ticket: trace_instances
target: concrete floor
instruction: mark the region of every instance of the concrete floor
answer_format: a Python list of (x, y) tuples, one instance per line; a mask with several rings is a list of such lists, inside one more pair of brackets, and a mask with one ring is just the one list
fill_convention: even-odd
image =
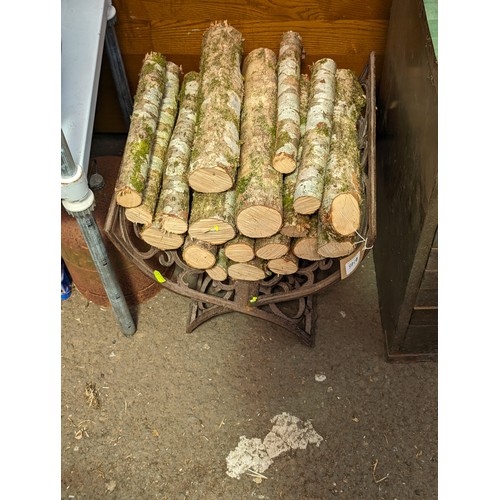
[[(316, 294), (316, 347), (308, 348), (284, 329), (236, 312), (212, 319), (188, 335), (185, 331), (190, 301), (163, 288), (156, 296), (132, 308), (138, 331), (130, 340), (122, 335), (111, 310), (88, 302), (77, 290), (62, 305), (62, 469), (61, 498), (188, 498), (263, 498), (318, 499), (339, 497), (349, 499), (437, 499), (437, 417), (438, 411), (437, 382), (438, 368), (435, 362), (396, 364), (386, 363), (373, 260), (370, 253), (353, 275)], [(237, 446), (240, 436), (263, 438), (271, 428), (270, 419), (284, 411), (310, 422), (323, 438), (322, 444), (279, 456), (260, 481), (247, 475), (237, 480), (226, 475), (226, 456)], [(95, 139), (91, 155), (122, 154), (122, 136)], [(95, 382), (103, 403), (99, 408), (90, 408), (84, 393), (90, 382)]]

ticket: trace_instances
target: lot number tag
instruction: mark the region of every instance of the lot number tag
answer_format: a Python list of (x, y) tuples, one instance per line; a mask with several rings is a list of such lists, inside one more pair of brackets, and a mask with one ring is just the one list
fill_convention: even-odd
[(341, 259), (340, 260), (340, 265), (341, 279), (345, 279), (356, 270), (362, 259), (364, 253), (364, 249), (365, 248), (361, 247), (351, 254)]

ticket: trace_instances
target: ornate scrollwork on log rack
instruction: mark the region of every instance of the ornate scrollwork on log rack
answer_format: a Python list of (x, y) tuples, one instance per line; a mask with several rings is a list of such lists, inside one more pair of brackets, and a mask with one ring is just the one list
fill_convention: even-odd
[[(188, 267), (181, 258), (179, 250), (164, 251), (150, 246), (140, 238), (138, 227), (126, 219), (123, 208), (117, 205), (113, 196), (108, 213), (104, 231), (118, 250), (148, 276), (161, 282), (165, 288), (192, 299), (186, 332), (191, 332), (208, 320), (216, 316), (232, 312), (240, 312), (272, 322), (296, 334), (304, 344), (313, 347), (315, 342), (313, 295), (327, 286), (341, 279), (339, 260), (330, 258), (314, 262), (301, 260), (297, 272), (292, 275), (273, 275), (257, 282), (228, 279), (222, 282), (212, 280), (206, 272)], [(358, 122), (359, 140), (366, 195), (366, 207), (361, 233), (365, 247), (364, 259), (376, 240), (376, 204), (375, 123), (376, 98), (375, 89), (375, 53), (372, 52), (359, 80), (367, 96), (365, 114)]]

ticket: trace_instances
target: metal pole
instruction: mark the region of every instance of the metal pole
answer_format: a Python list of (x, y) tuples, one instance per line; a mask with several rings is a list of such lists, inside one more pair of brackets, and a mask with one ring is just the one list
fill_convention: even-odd
[(75, 164), (62, 130), (61, 131), (61, 195), (62, 203), (69, 215), (75, 217), (86, 243), (116, 317), (124, 334), (128, 336), (135, 334), (136, 327), (132, 318), (114, 270), (108, 256), (98, 227), (92, 213), (94, 206), (94, 193), (89, 189), (86, 177), (81, 167)]
[(129, 87), (119, 46), (114, 26), (116, 23), (116, 10), (111, 4), (108, 9), (108, 16), (105, 40), (105, 47), (110, 65), (124, 121), (127, 129), (130, 127), (130, 119), (133, 109), (133, 101)]

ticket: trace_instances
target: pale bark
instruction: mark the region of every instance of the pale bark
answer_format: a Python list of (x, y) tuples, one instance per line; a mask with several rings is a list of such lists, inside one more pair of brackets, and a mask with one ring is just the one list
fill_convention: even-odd
[(297, 32), (289, 31), (282, 35), (278, 59), (278, 68), (277, 118), (275, 150), (273, 161), (273, 167), (280, 172), (285, 173), (293, 172), (296, 168), (297, 156), (300, 138), (300, 116), (299, 112), (300, 104), (300, 73), (303, 48), (301, 36)]
[(245, 80), (245, 97), (243, 105), (241, 132), (241, 163), (238, 175), (236, 189), (237, 194), (236, 205), (236, 225), (242, 234), (254, 238), (270, 236), (278, 232), (282, 224), (282, 174), (272, 167), (273, 146), (276, 122), (276, 99), (277, 89), (276, 66), (276, 55), (270, 49), (260, 48), (254, 50), (245, 58), (243, 69)]
[(117, 204), (126, 208), (140, 205), (142, 201), (142, 193), (146, 184), (150, 156), (155, 134), (165, 82), (166, 66), (167, 62), (161, 54), (156, 52), (147, 53), (142, 64), (138, 85), (134, 100), (134, 104), (128, 134), (117, 180), (115, 186)]
[(194, 135), (197, 107), (197, 101), (199, 93), (199, 72), (189, 72), (184, 77), (179, 97), (179, 113), (170, 141), (165, 161), (165, 168), (161, 190), (156, 210), (155, 215), (163, 230), (183, 235), (188, 229), (190, 191), (187, 179), (187, 173)]
[(188, 233), (194, 238), (214, 244), (222, 244), (232, 239), (236, 234), (234, 218), (236, 192), (233, 189), (222, 193), (208, 193), (192, 192), (191, 210), (189, 218)]
[(332, 232), (332, 237), (337, 236), (340, 240), (344, 237), (351, 235), (359, 229), (364, 196), (358, 139), (357, 122), (365, 105), (366, 99), (362, 88), (352, 70), (339, 69), (336, 73), (336, 96), (333, 119), (333, 125), (331, 147), (325, 175), (325, 188), (321, 207), (319, 213), (321, 224)]
[(202, 43), (200, 68), (201, 82), (198, 117), (188, 175), (188, 183), (193, 190), (201, 192), (223, 192), (233, 187), (239, 162), (240, 148), (239, 138), (241, 105), (243, 96), (243, 80), (241, 72), (241, 62), (243, 50), (243, 38), (240, 32), (225, 23), (212, 24), (204, 34)]
[(166, 73), (164, 89), (156, 131), (149, 163), (146, 186), (142, 194), (142, 201), (140, 205), (136, 207), (127, 208), (124, 215), (132, 222), (144, 224), (150, 224), (153, 220), (155, 210), (162, 184), (162, 180), (165, 168), (165, 160), (173, 128), (176, 121), (178, 106), (179, 80), (180, 67), (169, 61), (166, 63)]
[(312, 69), (310, 96), (303, 147), (294, 196), (294, 207), (297, 212), (303, 214), (311, 214), (316, 212), (320, 206), (324, 187), (324, 175), (330, 147), (330, 141), (335, 93), (335, 78), (336, 64), (332, 59), (324, 58), (315, 62)]
[[(291, 237), (302, 237), (306, 236), (310, 225), (309, 219), (310, 215), (298, 214), (293, 207), (294, 195), (298, 172), (298, 168), (289, 174), (283, 176), (283, 224), (280, 230), (282, 234)], [(300, 130), (301, 138), (298, 149), (297, 158), (297, 162), (300, 162), (302, 151), (302, 144), (306, 126), (310, 84), (310, 80), (307, 74), (300, 75)]]

